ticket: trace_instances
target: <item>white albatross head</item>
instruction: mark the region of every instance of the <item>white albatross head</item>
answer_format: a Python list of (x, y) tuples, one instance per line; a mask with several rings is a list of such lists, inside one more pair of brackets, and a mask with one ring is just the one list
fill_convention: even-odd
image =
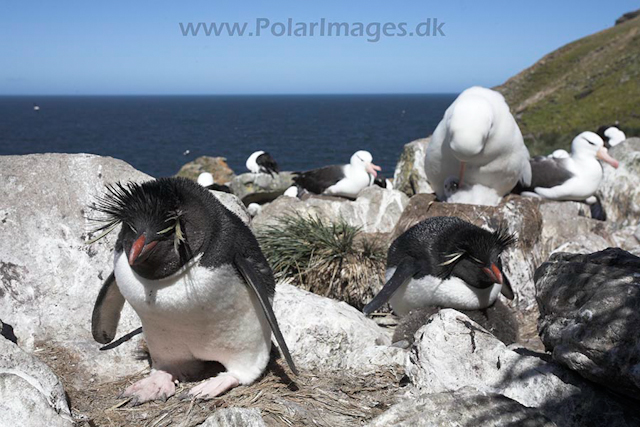
[(608, 138), (608, 144), (612, 147), (626, 140), (626, 136), (625, 133), (616, 127), (613, 126), (608, 128), (604, 131), (604, 135)]
[(489, 135), (493, 120), (493, 115), (491, 106), (486, 99), (478, 97), (467, 97), (456, 104), (448, 122), (448, 130), (450, 138), (449, 146), (452, 150), (455, 157), (462, 162), (467, 162), (482, 152)]
[(572, 142), (572, 158), (596, 158), (602, 160), (615, 168), (618, 168), (619, 162), (609, 155), (606, 147), (604, 147), (604, 142), (600, 136), (593, 132), (587, 131), (576, 136)]
[(374, 177), (378, 176), (377, 175), (377, 171), (381, 171), (381, 167), (376, 165), (372, 163), (373, 158), (369, 152), (364, 150), (360, 150), (353, 154), (350, 160), (350, 164), (354, 167), (360, 169), (364, 169), (368, 174)]

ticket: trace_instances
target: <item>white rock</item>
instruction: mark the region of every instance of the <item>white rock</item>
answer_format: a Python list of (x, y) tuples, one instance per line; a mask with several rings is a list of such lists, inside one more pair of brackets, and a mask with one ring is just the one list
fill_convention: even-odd
[(74, 425), (63, 387), (56, 375), (51, 371), (49, 367), (34, 356), (23, 351), (15, 344), (0, 336), (0, 425), (37, 427), (46, 426), (65, 426), (70, 427)]
[(402, 212), (408, 203), (408, 198), (405, 194), (395, 190), (384, 189), (377, 186), (370, 186), (361, 191), (355, 201), (343, 200), (335, 198), (322, 198), (312, 197), (304, 201), (289, 197), (281, 197), (268, 205), (264, 206), (261, 212), (253, 219), (253, 227), (257, 229), (263, 226), (275, 224), (277, 218), (283, 215), (300, 213), (305, 216), (319, 216), (324, 219), (333, 220), (341, 217), (350, 225), (361, 227), (363, 232), (379, 232), (383, 233), (392, 231)]
[(212, 190), (210, 190), (213, 195), (229, 210), (237, 216), (247, 225), (251, 225), (251, 216), (249, 212), (243, 203), (234, 195), (229, 193)]
[(207, 418), (204, 423), (200, 424), (200, 427), (264, 427), (265, 425), (259, 410), (255, 408), (227, 408), (216, 410), (213, 415)]
[[(3, 321), (13, 327), (20, 346), (31, 351), (37, 346), (63, 348), (77, 356), (79, 366), (87, 375), (109, 380), (133, 374), (149, 365), (135, 357), (141, 339), (139, 335), (112, 350), (100, 351), (101, 346), (93, 340), (90, 330), (93, 305), (103, 281), (112, 272), (113, 252), (118, 230), (94, 244), (86, 245), (87, 233), (96, 227), (96, 222), (86, 219), (93, 214), (88, 208), (105, 190), (105, 184), (120, 181), (144, 182), (153, 178), (136, 170), (126, 163), (112, 158), (89, 155), (46, 154), (36, 155), (0, 157), (0, 198), (3, 202), (0, 212), (0, 228), (3, 238), (0, 242), (0, 275), (4, 286), (0, 288), (0, 311)], [(138, 328), (141, 322), (126, 303), (118, 330), (118, 338)], [(250, 219), (244, 207), (235, 196), (225, 193), (213, 192), (219, 200), (248, 223)], [(74, 379), (81, 383), (86, 376), (79, 376)]]
[(534, 253), (539, 263), (544, 262), (552, 253), (566, 251), (580, 253), (586, 253), (597, 252), (615, 244), (603, 222), (590, 218), (589, 206), (583, 203), (567, 201), (558, 202), (554, 201), (544, 201), (540, 203), (539, 209), (542, 216), (542, 229), (538, 245), (534, 248)]
[[(103, 375), (108, 379), (134, 373), (143, 369), (146, 364), (133, 358), (139, 337), (111, 351), (98, 351), (100, 345), (93, 340), (90, 331), (92, 308), (103, 281), (112, 271), (112, 252), (118, 231), (91, 245), (85, 244), (88, 231), (96, 227), (96, 223), (86, 218), (92, 214), (87, 207), (105, 192), (105, 184), (120, 181), (145, 181), (151, 178), (123, 162), (112, 158), (87, 155), (44, 154), (36, 155), (0, 157), (0, 198), (3, 202), (0, 212), (0, 228), (3, 238), (0, 242), (0, 275), (4, 286), (0, 290), (0, 311), (3, 321), (12, 326), (22, 349), (33, 350), (38, 343), (70, 349), (80, 358), (80, 364), (90, 369), (89, 373)], [(131, 308), (125, 305), (118, 337), (139, 327), (139, 321)]]
[(388, 371), (398, 372), (403, 371), (408, 355), (407, 351), (401, 348), (382, 345), (378, 345), (357, 349), (346, 357), (345, 365), (348, 370), (362, 376)]
[(479, 426), (488, 427), (517, 426), (521, 425), (529, 427), (552, 427), (556, 425), (534, 409), (528, 408), (504, 396), (490, 393), (482, 393), (469, 387), (457, 391), (428, 394), (422, 394), (416, 397), (407, 396), (375, 419), (367, 426), (372, 427), (403, 426), (410, 427), (455, 426)]
[(413, 384), (423, 393), (437, 393), (456, 390), (466, 387), (473, 387), (481, 392), (501, 394), (527, 407), (538, 408), (550, 419), (559, 425), (568, 426), (582, 426), (583, 420), (603, 417), (601, 423), (595, 421), (594, 425), (627, 425), (620, 422), (624, 408), (613, 399), (583, 379), (556, 364), (548, 363), (526, 351), (517, 352), (510, 350), (502, 343), (466, 316), (454, 310), (448, 309), (439, 312), (432, 317), (430, 322), (416, 332), (416, 339), (407, 364), (406, 371)]
[(273, 308), (284, 337), (295, 362), (300, 369), (306, 369), (326, 371), (339, 371), (363, 372), (363, 370), (370, 369), (369, 362), (375, 353), (381, 365), (392, 364), (398, 354), (388, 350), (391, 341), (382, 329), (356, 309), (344, 303), (310, 293), (285, 283), (281, 283), (277, 285)]

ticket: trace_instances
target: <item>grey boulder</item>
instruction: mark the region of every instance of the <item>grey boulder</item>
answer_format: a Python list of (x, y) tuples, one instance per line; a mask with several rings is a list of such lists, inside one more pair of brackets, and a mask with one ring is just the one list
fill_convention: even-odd
[(427, 394), (422, 394), (416, 397), (408, 396), (401, 402), (393, 406), (368, 424), (369, 427), (403, 426), (412, 427), (451, 426), (480, 426), (497, 427), (510, 426), (533, 427), (552, 427), (556, 425), (538, 411), (527, 407), (513, 400), (501, 395), (493, 393), (483, 393), (471, 387), (467, 387), (455, 391)]
[(313, 196), (305, 200), (283, 196), (266, 206), (262, 210), (253, 220), (253, 227), (257, 229), (264, 226), (275, 224), (280, 216), (287, 215), (317, 216), (321, 218), (334, 221), (340, 217), (352, 226), (361, 227), (362, 231), (374, 233), (387, 233), (392, 231), (409, 200), (405, 194), (395, 190), (384, 189), (377, 186), (371, 186), (362, 190), (355, 201), (330, 197), (317, 197)]
[(272, 175), (263, 173), (254, 174), (250, 173), (241, 174), (233, 178), (229, 185), (232, 192), (247, 206), (251, 203), (265, 204), (272, 201), (283, 194), (289, 187), (293, 185), (293, 176), (291, 172), (280, 172), (282, 173)]
[(634, 409), (624, 405), (620, 399), (611, 397), (601, 389), (561, 366), (545, 360), (543, 355), (523, 349), (510, 349), (466, 316), (452, 309), (446, 309), (435, 314), (425, 326), (418, 330), (414, 345), (411, 349), (406, 368), (407, 375), (420, 393), (438, 393), (454, 391), (466, 387), (472, 387), (483, 393), (490, 393), (503, 395), (529, 408), (537, 408), (543, 415), (560, 426), (570, 426), (581, 427), (585, 425), (636, 426), (640, 419)]
[(535, 279), (540, 309), (539, 331), (546, 348), (551, 351), (555, 360), (590, 380), (597, 382), (629, 397), (640, 400), (640, 336), (637, 329), (640, 324), (640, 258), (619, 249), (611, 248), (604, 251), (586, 255), (559, 253), (553, 256), (537, 270)]

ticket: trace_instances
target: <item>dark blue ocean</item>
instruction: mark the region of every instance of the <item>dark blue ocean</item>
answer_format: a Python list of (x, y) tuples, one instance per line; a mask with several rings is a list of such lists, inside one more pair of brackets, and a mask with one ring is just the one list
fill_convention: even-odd
[[(245, 172), (245, 159), (255, 150), (265, 150), (272, 154), (283, 170), (306, 170), (327, 165), (348, 163), (350, 156), (359, 149), (371, 151), (375, 163), (383, 168), (383, 175), (390, 177), (404, 145), (412, 140), (430, 135), (455, 95), (433, 95), (326, 95), (280, 96), (50, 96), (0, 97), (0, 155), (54, 152), (71, 153), (91, 153), (123, 159), (138, 169), (156, 177), (174, 175), (184, 163), (203, 155), (226, 157), (229, 165), (237, 173)], [(34, 103), (40, 106), (40, 111), (33, 111)]]

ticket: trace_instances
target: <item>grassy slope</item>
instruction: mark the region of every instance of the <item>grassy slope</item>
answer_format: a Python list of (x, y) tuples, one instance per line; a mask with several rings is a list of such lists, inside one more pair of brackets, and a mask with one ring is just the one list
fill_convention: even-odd
[(547, 55), (531, 67), (518, 74), (496, 89), (504, 95), (516, 117), (532, 155), (547, 153), (556, 148), (569, 148), (572, 138), (583, 130), (596, 130), (599, 126), (619, 121), (621, 129), (632, 135), (640, 134), (640, 16), (629, 21), (573, 42)]

